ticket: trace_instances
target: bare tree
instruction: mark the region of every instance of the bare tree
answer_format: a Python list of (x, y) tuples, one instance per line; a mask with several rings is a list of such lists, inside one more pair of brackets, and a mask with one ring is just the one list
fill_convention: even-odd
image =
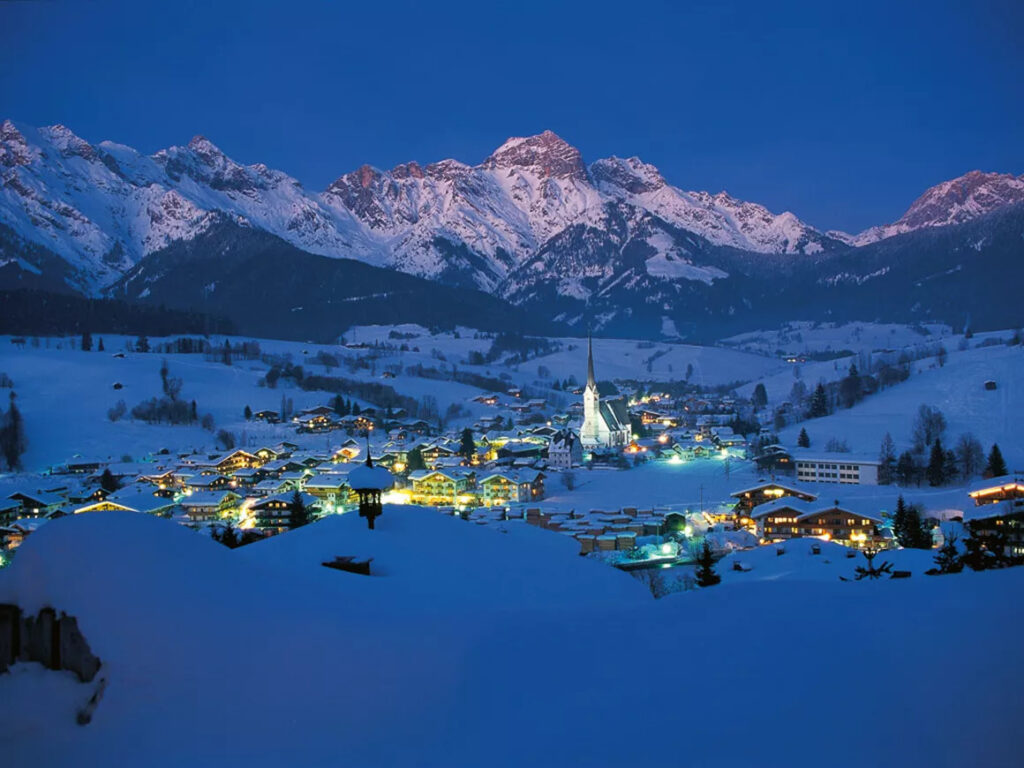
[(566, 470), (561, 473), (562, 483), (565, 488), (572, 491), (575, 487), (576, 481), (575, 473), (570, 470)]
[(984, 468), (986, 460), (983, 447), (978, 439), (971, 433), (963, 433), (959, 437), (955, 447), (955, 455), (961, 475), (965, 478), (969, 478), (981, 473)]
[(923, 403), (919, 408), (912, 428), (912, 440), (916, 451), (921, 452), (944, 434), (947, 424), (945, 417), (940, 410)]

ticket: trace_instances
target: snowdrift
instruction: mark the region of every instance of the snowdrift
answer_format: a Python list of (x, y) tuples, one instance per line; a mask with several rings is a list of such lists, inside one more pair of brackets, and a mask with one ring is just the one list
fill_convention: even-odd
[[(128, 513), (102, 512), (54, 521), (28, 539), (12, 566), (0, 574), (0, 598), (33, 609), (47, 603), (75, 615), (103, 665), (108, 688), (90, 726), (75, 726), (71, 712), (91, 690), (29, 664), (0, 679), (0, 738), (9, 765), (261, 766), (286, 765), (425, 766), (626, 765), (638, 762), (691, 766), (1018, 765), (1012, 733), (1021, 713), (1017, 695), (1024, 681), (1018, 654), (1024, 569), (882, 582), (799, 581), (735, 583), (654, 601), (628, 577), (563, 551), (571, 543), (549, 533), (511, 526), (504, 534), (416, 509), (388, 508), (371, 534), (355, 515), (325, 521), (235, 552), (166, 521)], [(378, 576), (361, 576), (319, 567), (319, 560), (339, 554), (373, 556)]]

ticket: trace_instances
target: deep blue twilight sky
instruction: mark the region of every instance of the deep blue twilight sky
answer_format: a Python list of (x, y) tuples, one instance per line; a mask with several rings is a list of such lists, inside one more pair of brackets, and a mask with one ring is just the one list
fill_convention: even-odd
[(408, 160), (428, 162), (447, 157), (478, 163), (507, 137), (552, 129), (580, 148), (587, 161), (614, 154), (637, 155), (659, 167), (670, 182), (685, 189), (727, 190), (735, 196), (793, 212), (818, 227), (853, 230), (895, 219), (925, 187), (973, 169), (1024, 172), (1024, 5), (1016, 0), (965, 2), (693, 2), (372, 2), (73, 2), (0, 1), (0, 115), (35, 126), (62, 122), (89, 141), (111, 139), (150, 152), (203, 133), (239, 162), (262, 162), (290, 173), (315, 190), (364, 162), (383, 168)]

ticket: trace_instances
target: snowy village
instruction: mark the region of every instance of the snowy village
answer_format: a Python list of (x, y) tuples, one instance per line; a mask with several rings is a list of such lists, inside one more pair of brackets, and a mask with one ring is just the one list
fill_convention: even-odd
[[(495, 611), (584, 612), (606, 637), (612, 616), (704, 596), (726, 602), (700, 608), (748, 628), (733, 641), (704, 651), (733, 671), (755, 621), (771, 633), (788, 606), (809, 600), (820, 617), (847, 610), (831, 590), (845, 591), (865, 611), (888, 622), (905, 621), (905, 583), (922, 590), (929, 611), (943, 612), (947, 603), (929, 598), (931, 585), (955, 585), (973, 613), (1002, 610), (978, 593), (974, 573), (1011, 573), (1024, 559), (1024, 480), (1017, 432), (1024, 350), (1019, 331), (955, 334), (947, 327), (803, 325), (707, 347), (596, 338), (515, 338), (463, 328), (442, 332), (411, 325), (354, 328), (332, 346), (236, 338), (103, 336), (4, 338), (0, 352), (9, 404), (6, 460), (19, 467), (2, 475), (2, 585), (8, 605), (4, 627), (19, 627), (21, 655), (68, 676), (39, 705), (67, 707), (69, 725), (134, 700), (108, 689), (117, 670), (102, 657), (126, 642), (147, 644), (191, 666), (201, 651), (199, 637), (171, 649), (174, 623), (200, 621), (229, 642), (235, 632), (268, 632), (252, 625), (270, 604), (296, 617), (315, 601), (345, 599), (347, 612), (381, 633), (426, 611), (456, 631), (467, 609), (481, 621)], [(568, 670), (505, 645), (533, 625), (490, 618), (515, 676), (566, 675)], [(41, 715), (17, 705), (40, 680), (21, 662), (11, 667), (2, 720), (23, 729)], [(32, 545), (52, 532), (59, 556), (82, 577), (73, 585), (40, 577)], [(152, 602), (142, 627), (94, 604), (100, 594)], [(630, 634), (615, 640), (657, 654), (682, 647)], [(617, 674), (632, 676), (645, 665), (633, 652), (615, 652)], [(237, 596), (223, 618), (209, 617), (224, 589)], [(388, 594), (337, 580), (396, 582)], [(263, 642), (232, 654), (255, 665)], [(862, 651), (870, 665), (884, 663), (891, 651)], [(838, 700), (874, 694), (847, 683)], [(942, 643), (921, 656), (921, 664), (938, 664)], [(879, 642), (869, 627), (846, 643)], [(919, 617), (921, 642), (932, 635), (932, 619)], [(380, 759), (380, 745), (363, 743), (367, 760)], [(573, 662), (602, 666), (594, 650)], [(592, 687), (564, 680), (573, 697)], [(845, 619), (821, 619), (826, 636)], [(402, 606), (381, 625), (381, 609)], [(193, 603), (199, 583), (209, 605)], [(785, 696), (812, 695), (792, 685)], [(168, 690), (188, 690), (188, 676)], [(271, 634), (287, 645), (284, 627)]]
[(1024, 715), (1024, 317), (1019, 296), (1024, 274), (1024, 5), (986, 0), (971, 4), (686, 2), (332, 3), (221, 0), (217, 3), (0, 1), (0, 767), (265, 768), (618, 768), (642, 764), (686, 768), (1021, 768), (1024, 752), (1014, 730)]
[[(972, 430), (952, 435), (941, 407), (906, 401), (907, 435), (840, 430), (826, 438), (815, 422), (912, 386), (911, 374), (944, 376), (968, 359), (1018, 347), (1015, 332), (973, 340), (934, 328), (935, 340), (895, 350), (868, 350), (815, 363), (799, 352), (748, 362), (735, 352), (657, 345), (598, 342), (596, 347), (652, 360), (673, 352), (708, 367), (719, 353), (738, 374), (744, 363), (789, 371), (793, 386), (784, 391), (779, 373), (764, 377), (778, 395), (770, 400), (764, 379), (735, 386), (689, 384), (705, 374), (686, 362), (683, 380), (597, 379), (593, 339), (512, 338), (463, 329), (441, 334), (408, 327), (354, 329), (361, 342), (278, 353), (262, 352), (259, 340), (192, 338), (9, 339), (9, 355), (60, 361), (86, 358), (113, 379), (101, 396), (109, 402), (104, 428), (113, 436), (129, 425), (138, 437), (118, 445), (129, 453), (101, 455), (96, 449), (5, 477), (0, 515), (4, 562), (13, 561), (19, 545), (40, 526), (67, 515), (116, 510), (163, 517), (234, 547), (291, 530), (330, 515), (359, 511), (359, 491), (349, 474), (362, 465), (388, 470), (381, 497), (384, 504), (424, 506), (482, 527), (518, 521), (574, 538), (580, 552), (627, 570), (694, 565), (707, 545), (709, 562), (735, 552), (731, 567), (742, 573), (742, 552), (800, 537), (842, 545), (850, 556), (903, 548), (938, 549), (972, 540), (991, 555), (995, 534), (1008, 561), (1024, 554), (1016, 517), (1021, 489), (996, 440), (984, 445)], [(224, 395), (188, 386), (180, 375), (199, 363), (214, 389), (242, 374), (254, 387), (246, 394), (236, 379), (229, 394), (235, 414), (200, 414), (198, 404)], [(5, 377), (19, 435), (10, 441), (27, 451), (36, 405), (19, 402), (13, 379)], [(974, 375), (977, 400), (999, 411), (1013, 377), (981, 379)], [(57, 420), (69, 450), (97, 441), (66, 414)], [(683, 581), (668, 583), (670, 574), (648, 576), (657, 594), (694, 587), (688, 568)], [(198, 444), (145, 444), (147, 425), (161, 438), (199, 439)], [(136, 390), (148, 394), (158, 382), (160, 393), (128, 408), (125, 396)], [(801, 368), (832, 373), (808, 391)], [(628, 368), (626, 359), (602, 360), (615, 372)], [(362, 372), (356, 380), (333, 374), (339, 368)], [(7, 454), (11, 467), (25, 468), (22, 455)], [(402, 395), (406, 382), (427, 395)], [(360, 396), (324, 392), (353, 388)], [(134, 380), (148, 366), (151, 380)]]

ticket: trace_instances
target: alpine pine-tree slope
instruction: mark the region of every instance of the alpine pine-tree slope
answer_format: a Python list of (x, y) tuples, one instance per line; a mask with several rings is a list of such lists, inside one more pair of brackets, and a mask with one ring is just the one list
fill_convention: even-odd
[[(253, 260), (237, 256), (239, 243), (259, 239), (261, 266), (296, 278), (277, 281), (275, 298), (283, 306), (310, 306), (312, 275), (337, 282), (359, 262), (388, 271), (373, 279), (403, 281), (402, 273), (453, 288), (492, 294), (494, 311), (510, 313), (506, 301), (539, 318), (612, 333), (709, 337), (784, 319), (942, 320), (958, 324), (968, 315), (1004, 326), (1020, 322), (986, 300), (988, 281), (981, 267), (1011, 277), (1021, 261), (1021, 217), (1013, 206), (1024, 203), (1024, 177), (975, 172), (929, 189), (899, 221), (855, 235), (819, 231), (787, 212), (779, 214), (722, 193), (688, 192), (669, 184), (656, 168), (635, 158), (607, 158), (586, 165), (579, 151), (551, 132), (508, 140), (478, 166), (450, 160), (424, 165), (412, 162), (384, 171), (366, 166), (339, 177), (321, 193), (306, 191), (298, 181), (265, 165), (238, 165), (204, 137), (147, 156), (111, 141), (92, 145), (62, 126), (34, 129), (5, 121), (0, 126), (0, 288), (24, 287), (118, 296), (194, 310), (214, 292), (232, 302), (231, 291), (254, 284)], [(950, 297), (943, 275), (956, 275), (957, 294)], [(324, 258), (346, 261), (345, 266), (324, 266)], [(222, 249), (233, 242), (234, 256), (224, 259)], [(895, 301), (877, 302), (879, 288)], [(201, 302), (194, 285), (205, 285)]]

